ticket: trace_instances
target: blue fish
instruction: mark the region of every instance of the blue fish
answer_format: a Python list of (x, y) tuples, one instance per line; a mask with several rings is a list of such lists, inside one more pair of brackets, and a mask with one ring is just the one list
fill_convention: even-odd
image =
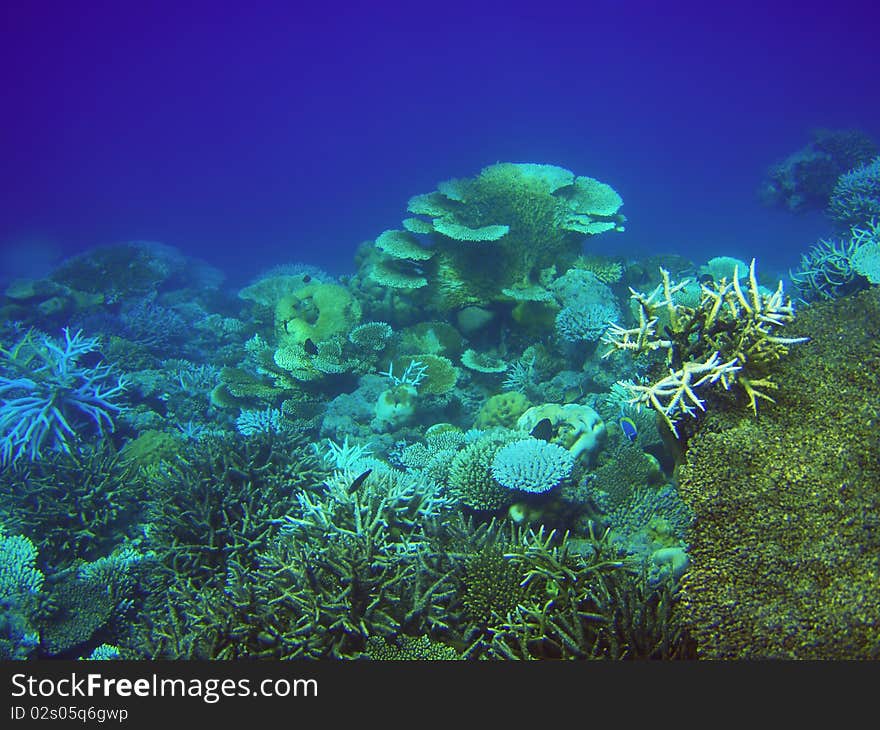
[(618, 424), (623, 433), (630, 442), (634, 442), (638, 435), (636, 426), (633, 420), (627, 416), (623, 416), (618, 419)]

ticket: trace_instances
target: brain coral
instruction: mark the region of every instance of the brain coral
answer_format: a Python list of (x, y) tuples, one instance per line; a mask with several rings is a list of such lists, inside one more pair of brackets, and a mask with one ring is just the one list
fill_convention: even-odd
[(491, 396), (483, 404), (478, 413), (474, 424), (476, 428), (483, 429), (499, 426), (514, 428), (517, 420), (530, 405), (528, 399), (523, 393), (515, 391), (509, 391)]
[(767, 406), (759, 420), (714, 408), (690, 443), (681, 471), (680, 492), (697, 517), (688, 538), (692, 563), (683, 588), (684, 617), (701, 656), (711, 658), (771, 658), (838, 659), (877, 658), (880, 645), (880, 570), (876, 559), (880, 546), (880, 491), (880, 443), (876, 434), (880, 417), (880, 351), (875, 334), (880, 330), (880, 290), (873, 288), (860, 294), (803, 308), (789, 328), (813, 339), (779, 362), (777, 404)]

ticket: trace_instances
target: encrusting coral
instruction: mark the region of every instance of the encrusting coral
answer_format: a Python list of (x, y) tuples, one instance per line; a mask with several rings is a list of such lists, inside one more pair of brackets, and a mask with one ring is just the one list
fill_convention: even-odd
[(880, 397), (880, 349), (875, 335), (880, 329), (880, 290), (875, 287), (852, 297), (816, 304), (802, 310), (791, 327), (799, 334), (810, 333), (810, 345), (795, 349), (773, 372), (778, 386), (778, 405), (755, 419), (728, 409), (713, 409), (689, 442), (686, 462), (680, 468), (679, 493), (697, 516), (688, 535), (691, 567), (683, 582), (682, 614), (702, 658), (878, 659), (880, 600), (878, 567), (880, 498), (880, 442), (877, 438)]

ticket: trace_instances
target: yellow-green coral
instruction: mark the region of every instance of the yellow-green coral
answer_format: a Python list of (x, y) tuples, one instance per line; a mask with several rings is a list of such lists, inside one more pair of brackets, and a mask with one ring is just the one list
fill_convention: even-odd
[(775, 370), (779, 405), (755, 419), (741, 412), (715, 407), (688, 442), (687, 461), (680, 468), (679, 492), (697, 517), (688, 536), (691, 567), (683, 582), (683, 614), (700, 656), (712, 659), (877, 659), (880, 645), (880, 574), (876, 558), (880, 551), (877, 486), (880, 482), (880, 442), (877, 437), (880, 397), (880, 349), (873, 334), (880, 330), (880, 291), (875, 288), (853, 296), (805, 307), (790, 326), (798, 334), (810, 333), (811, 345), (795, 349)]
[(302, 343), (309, 338), (314, 342), (326, 340), (337, 334), (347, 334), (361, 319), (361, 307), (346, 288), (340, 285), (325, 283), (311, 283), (296, 290), (278, 301), (275, 312), (276, 329), (283, 338), (287, 338), (296, 343)]
[(565, 271), (579, 254), (582, 236), (622, 228), (623, 217), (618, 213), (623, 201), (610, 186), (588, 177), (575, 177), (572, 172), (553, 165), (500, 163), (485, 168), (475, 177), (441, 183), (436, 192), (411, 198), (408, 208), (409, 212), (430, 218), (420, 226), (423, 231), (429, 222), (433, 231), (432, 243), (437, 252), (435, 271), (429, 281), (436, 306), (440, 308), (499, 300), (506, 296), (501, 292), (541, 282), (541, 270), (554, 266)]
[(515, 429), (518, 418), (531, 406), (525, 394), (515, 391), (509, 391), (491, 396), (483, 403), (474, 423), (475, 427), (481, 429), (486, 429), (498, 426)]
[(493, 459), (497, 451), (512, 438), (505, 432), (490, 431), (458, 452), (451, 462), (447, 476), (448, 481), (447, 486), (452, 497), (461, 505), (477, 511), (489, 511), (507, 507), (513, 500), (515, 493), (499, 485), (492, 475), (491, 469)]
[(622, 278), (623, 270), (622, 264), (618, 261), (611, 260), (597, 255), (584, 255), (577, 258), (574, 263), (573, 268), (582, 269), (592, 272), (602, 283), (609, 284), (617, 283)]

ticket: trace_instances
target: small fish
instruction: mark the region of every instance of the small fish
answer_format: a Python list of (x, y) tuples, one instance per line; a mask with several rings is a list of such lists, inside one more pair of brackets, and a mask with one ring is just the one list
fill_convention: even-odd
[(365, 471), (354, 479), (351, 484), (348, 488), (347, 492), (349, 495), (354, 493), (363, 483), (372, 472), (372, 468)]
[(306, 353), (313, 356), (318, 354), (318, 348), (311, 338), (307, 338), (303, 343)]
[(633, 420), (627, 416), (623, 416), (618, 419), (618, 424), (623, 433), (630, 442), (634, 442), (638, 435), (636, 426)]
[(304, 274), (302, 277), (302, 281), (305, 283), (309, 283), (312, 279), (312, 277), (308, 274)]
[(712, 274), (707, 273), (699, 276), (699, 283), (705, 285), (709, 285), (714, 283), (714, 278)]
[(530, 432), (531, 436), (542, 440), (549, 441), (555, 434), (555, 430), (550, 419), (545, 417), (538, 422)]

